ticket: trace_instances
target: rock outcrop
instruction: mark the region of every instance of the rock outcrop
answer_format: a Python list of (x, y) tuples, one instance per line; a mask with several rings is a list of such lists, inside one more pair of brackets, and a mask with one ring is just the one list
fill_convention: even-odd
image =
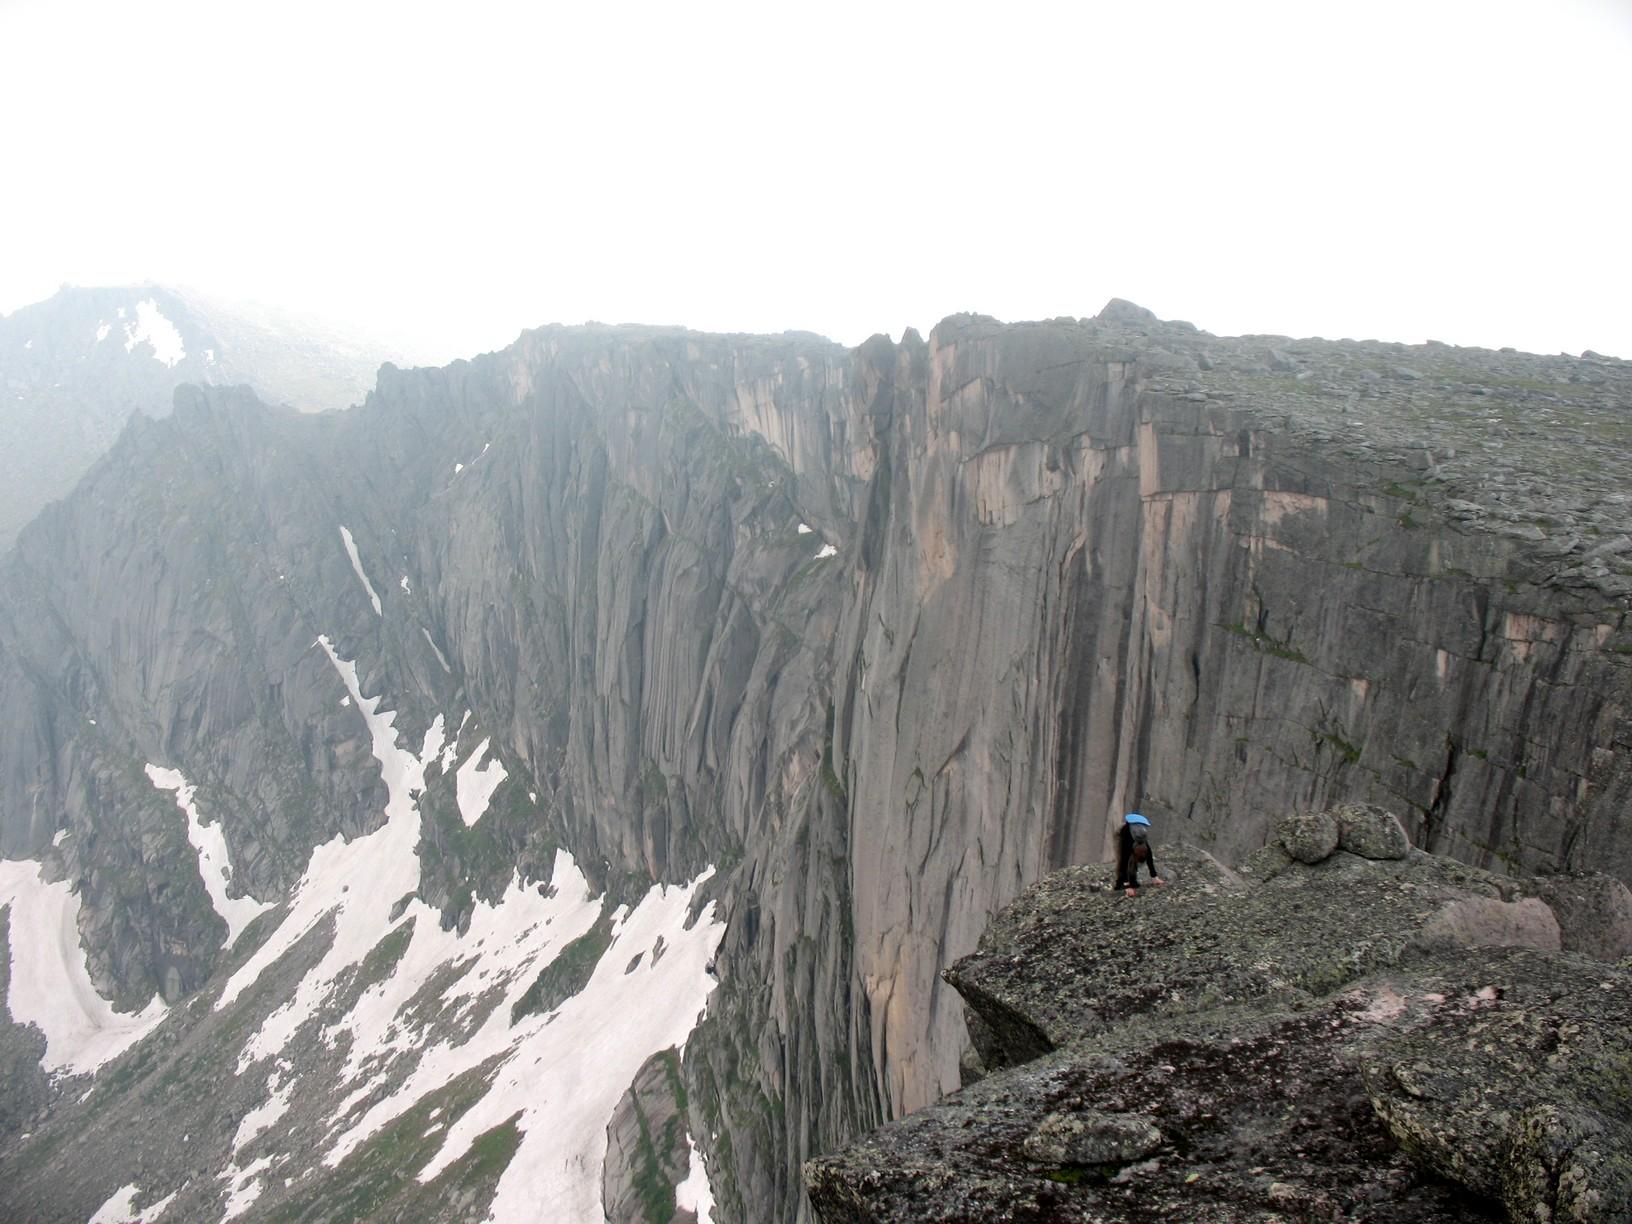
[[(1108, 867), (1074, 868), (1049, 876), (997, 916), (976, 953), (946, 972), (969, 1008), (971, 1033), (990, 1077), (805, 1169), (817, 1215), (822, 1221), (1041, 1220), (1166, 1220), (1363, 1219), (1377, 1221), (1498, 1219), (1616, 1221), (1632, 1214), (1632, 968), (1557, 951), (1559, 924), (1541, 899), (1549, 882), (1503, 878), (1414, 850), (1389, 858), (1364, 858), (1339, 849), (1312, 864), (1270, 847), (1244, 879), (1196, 849), (1163, 851), (1169, 884), (1129, 901), (1112, 888)], [(1314, 822), (1300, 815), (1282, 824), (1282, 837), (1301, 849)], [(1604, 904), (1625, 905), (1626, 887), (1603, 879)]]
[(513, 878), (542, 879), (559, 846), (616, 899), (718, 867), (707, 888), (728, 921), (707, 1016), (687, 1047), (686, 1078), (723, 1220), (799, 1217), (802, 1160), (958, 1087), (965, 1027), (938, 970), (974, 947), (990, 915), (1051, 869), (1104, 856), (1114, 814), (1135, 807), (1224, 862), (1240, 864), (1272, 836), (1268, 813), (1370, 803), (1395, 810), (1418, 845), (1486, 869), (1632, 877), (1632, 638), (1620, 530), (1629, 466), (1621, 441), (1632, 368), (1609, 360), (1210, 335), (1118, 305), (1099, 318), (1007, 326), (976, 315), (848, 350), (811, 336), (719, 337), (661, 328), (540, 328), (504, 351), (436, 370), (385, 369), (364, 406), (305, 418), (229, 388), (183, 389), (168, 421), (136, 420), (77, 490), (26, 528), (0, 574), (0, 849), (74, 883), (92, 976), (125, 1006), (185, 997), (220, 968), (222, 933), (172, 795), (154, 791), (145, 764), (181, 770), (226, 838), (236, 892), (281, 901), (317, 843), (377, 826), (385, 790), (356, 710), (343, 704), (320, 634), (395, 711), (402, 741), (418, 744), (438, 711), (468, 709), (460, 754), (486, 740), (507, 773), (480, 825), (465, 824), (451, 770), (427, 768), (419, 894), (454, 929)]
[(687, 1131), (687, 1097), (678, 1050), (667, 1050), (653, 1057), (634, 1080), (607, 1126), (607, 1156), (603, 1174), (603, 1200), (607, 1220), (662, 1224), (696, 1224), (698, 1212), (677, 1205), (675, 1189), (688, 1178), (692, 1156)]

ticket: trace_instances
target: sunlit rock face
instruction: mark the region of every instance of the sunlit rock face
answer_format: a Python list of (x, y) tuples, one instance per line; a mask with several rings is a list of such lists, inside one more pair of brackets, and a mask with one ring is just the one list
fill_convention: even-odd
[[(365, 405), (308, 418), (229, 388), (182, 389), (170, 419), (135, 422), (76, 492), (26, 528), (0, 576), (0, 851), (73, 891), (82, 973), (129, 1014), (161, 1003), (169, 1017), (107, 1068), (102, 1098), (40, 1082), (0, 1161), (0, 1204), (36, 1209), (75, 1176), (81, 1221), (135, 1184), (129, 1208), (273, 1214), (308, 1195), (374, 1205), (385, 1184), (406, 1187), (390, 1211), (508, 1213), (530, 1195), (629, 1196), (638, 1168), (661, 1168), (678, 1211), (742, 1221), (802, 1214), (801, 1161), (957, 1086), (966, 1029), (939, 970), (973, 948), (990, 914), (1051, 868), (1100, 858), (1126, 809), (1230, 863), (1261, 847), (1280, 813), (1346, 803), (1389, 806), (1418, 845), (1485, 867), (1632, 873), (1627, 555), (1615, 533), (1626, 451), (1611, 439), (1632, 378), (1620, 363), (1446, 349), (1213, 337), (1120, 304), (1100, 318), (1008, 326), (972, 315), (849, 351), (812, 336), (724, 337), (650, 328), (542, 328), (499, 352), (437, 370), (384, 369)], [(517, 1062), (524, 1041), (552, 1041), (585, 991), (639, 1013), (611, 981), (664, 972), (689, 965), (668, 1009), (601, 1060), (611, 1094), (587, 1126), (581, 1177), (524, 1179), (517, 1162), (543, 1129), (539, 1100), (568, 1101)], [(183, 1122), (198, 1156), (155, 1177), (120, 1141), (161, 1090), (205, 1075), (233, 1082)], [(642, 1066), (673, 1047), (686, 1088), (684, 1136), (644, 1165), (631, 1113), (608, 1128)], [(476, 944), (514, 918), (525, 965)], [(424, 1062), (437, 1043), (489, 1052), (481, 1063)]]

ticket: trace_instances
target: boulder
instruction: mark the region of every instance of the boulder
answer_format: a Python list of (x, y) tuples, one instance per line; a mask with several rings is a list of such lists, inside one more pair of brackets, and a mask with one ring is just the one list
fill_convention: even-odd
[(1470, 947), (1527, 947), (1550, 951), (1560, 951), (1561, 940), (1559, 924), (1551, 908), (1538, 898), (1526, 898), (1511, 902), (1485, 897), (1474, 897), (1451, 903), (1424, 926), (1420, 938), (1426, 944), (1449, 944)]
[(1306, 864), (1318, 863), (1328, 857), (1338, 848), (1340, 839), (1337, 819), (1330, 811), (1295, 813), (1283, 818), (1277, 828), (1279, 842), (1293, 859)]
[(1112, 297), (1095, 317), (1101, 322), (1136, 328), (1154, 328), (1160, 326), (1160, 321), (1153, 311), (1126, 300)]
[(1398, 817), (1376, 804), (1355, 803), (1343, 805), (1333, 810), (1339, 829), (1339, 846), (1349, 852), (1369, 859), (1404, 859), (1411, 849), (1410, 839)]

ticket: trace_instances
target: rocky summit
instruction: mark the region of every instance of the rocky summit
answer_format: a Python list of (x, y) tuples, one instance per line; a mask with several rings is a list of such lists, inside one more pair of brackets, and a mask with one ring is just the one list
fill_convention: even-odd
[[(1053, 873), (996, 916), (977, 950), (945, 973), (964, 1000), (972, 1043), (968, 1088), (805, 1168), (816, 1216), (825, 1221), (1308, 1221), (1627, 1220), (1632, 1212), (1632, 892), (1602, 877), (1534, 879), (1502, 877), (1410, 848), (1395, 817), (1372, 806), (1288, 817), (1276, 841), (1233, 872), (1193, 846), (1161, 851), (1166, 884), (1127, 899), (1102, 865)], [(1318, 854), (1307, 850), (1311, 825), (1331, 827), (1333, 842)]]
[[(1318, 1214), (1355, 1186), (1397, 1205), (1407, 1184), (1448, 1213), (1506, 1196), (1461, 1137), (1499, 1133), (1455, 1081), (1381, 1071), (1381, 1040), (1500, 1022), (1504, 1050), (1531, 1039), (1511, 1000), (1557, 996), (1560, 1028), (1619, 996), (1615, 973), (1549, 969), (1619, 947), (1632, 848), (1632, 644), (1626, 523), (1632, 367), (1609, 359), (1207, 333), (1116, 301), (1095, 317), (1010, 324), (972, 314), (849, 349), (809, 334), (711, 335), (664, 327), (546, 327), (445, 369), (383, 368), (363, 404), (311, 414), (197, 376), (159, 420), (138, 413), (73, 489), (26, 525), (0, 564), (0, 908), (10, 954), (0, 1035), (0, 1219), (282, 1220), (809, 1219), (802, 1166), (892, 1118), (928, 1136), (969, 1070), (992, 1072), (959, 1100), (1012, 1092), (1079, 1047), (1074, 1087), (1014, 1108), (1013, 1155), (1020, 1197), (1138, 1193), (1184, 1214), (1202, 1195)], [(69, 301), (56, 355), (166, 377), (212, 347), (160, 298)], [(1170, 886), (1133, 901), (1090, 889), (1102, 867), (1057, 877), (993, 928), (1049, 952), (1014, 965), (974, 954), (991, 917), (1052, 871), (1106, 859), (1119, 816), (1149, 815)], [(1587, 1159), (1608, 1114), (1584, 1095), (1513, 1115), (1560, 1185), (1612, 1196), (1614, 1167)], [(1288, 1089), (1335, 1118), (1349, 1174), (1283, 1148)], [(1208, 1027), (1236, 1014), (1252, 1057), (1227, 1057)], [(9, 328), (10, 361), (44, 357), (47, 337)], [(1597, 1058), (1584, 1020), (1558, 1074)]]

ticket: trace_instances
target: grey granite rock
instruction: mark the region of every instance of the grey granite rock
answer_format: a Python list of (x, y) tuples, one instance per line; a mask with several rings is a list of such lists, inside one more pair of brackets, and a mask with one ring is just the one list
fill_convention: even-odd
[(1338, 829), (1340, 847), (1348, 852), (1372, 859), (1400, 859), (1406, 857), (1411, 847), (1410, 840), (1397, 815), (1375, 804), (1347, 804), (1333, 811)]
[[(805, 1166), (807, 1183), (819, 1220), (890, 1222), (991, 1218), (1116, 1221), (1198, 1220), (1218, 1224), (1291, 1218), (1426, 1221), (1569, 1218), (1610, 1224), (1632, 1210), (1632, 1088), (1623, 1071), (1632, 1050), (1632, 972), (1555, 952), (1392, 938), (1417, 922), (1434, 923), (1445, 910), (1382, 899), (1393, 893), (1488, 907), (1510, 882), (1419, 853), (1402, 862), (1338, 854), (1342, 870), (1291, 862), (1257, 889), (1226, 889), (1194, 854), (1175, 847), (1169, 857), (1191, 867), (1157, 905), (1122, 901), (1078, 869), (1051, 875), (998, 915), (979, 953), (948, 975), (988, 1023), (996, 1010), (1054, 1034), (1059, 1046)], [(1240, 983), (1261, 972), (1264, 988), (1203, 997), (1186, 989), (1201, 959), (1209, 977)], [(1126, 977), (1126, 949), (1139, 931), (1141, 996)], [(1321, 941), (1350, 973), (1311, 970)], [(1094, 1012), (1057, 1005), (1060, 994), (1105, 1001)], [(1313, 939), (1307, 927), (1319, 914), (1325, 924)]]
[(1632, 891), (1620, 881), (1599, 873), (1580, 873), (1544, 877), (1532, 883), (1534, 893), (1548, 904), (1558, 921), (1562, 948), (1597, 960), (1615, 961), (1632, 955)]
[(1082, 1111), (1049, 1114), (1022, 1144), (1022, 1150), (1028, 1158), (1041, 1164), (1087, 1166), (1130, 1163), (1147, 1157), (1163, 1144), (1162, 1133), (1145, 1118), (1129, 1114), (1110, 1114)]
[(1279, 843), (1293, 859), (1306, 864), (1318, 863), (1328, 857), (1338, 848), (1340, 839), (1338, 821), (1331, 811), (1292, 813), (1281, 820), (1276, 827), (1276, 836)]
[(612, 1224), (695, 1224), (697, 1212), (676, 1207), (674, 1190), (690, 1172), (690, 1148), (687, 1141), (686, 1094), (678, 1050), (671, 1049), (655, 1055), (642, 1067), (607, 1124), (607, 1155), (602, 1177), (605, 1218)]
[[(26, 528), (0, 574), (0, 853), (57, 858), (82, 899), (82, 930), (96, 980), (126, 1006), (209, 980), (221, 939), (178, 813), (142, 776), (148, 761), (184, 770), (224, 829), (238, 886), (267, 901), (284, 896), (317, 842), (374, 827), (384, 795), (366, 735), (315, 639), (325, 634), (416, 743), (436, 713), (466, 710), (511, 774), (487, 818), (467, 830), (439, 769), (427, 779), (421, 894), (455, 927), (513, 877), (542, 878), (558, 845), (615, 893), (717, 867), (710, 891), (728, 922), (715, 994), (686, 1060), (726, 1220), (799, 1217), (799, 1161), (957, 1087), (967, 1038), (940, 968), (975, 948), (989, 915), (1053, 867), (1106, 858), (1117, 816), (1136, 807), (1156, 820), (1161, 868), (1223, 890), (1299, 896), (1265, 848), (1279, 813), (1372, 802), (1398, 812), (1421, 847), (1511, 874), (1594, 870), (1632, 879), (1632, 642), (1623, 554), (1583, 555), (1625, 531), (1627, 367), (1591, 367), (1603, 384), (1572, 382), (1580, 359), (1276, 337), (1218, 338), (1117, 306), (1099, 318), (1010, 325), (972, 314), (849, 350), (807, 335), (726, 338), (661, 328), (540, 328), (507, 349), (437, 371), (387, 368), (364, 406), (306, 418), (221, 387), (185, 392), (169, 421), (135, 423), (75, 493)], [(1313, 946), (1288, 964), (1298, 986), (1247, 965), (1221, 974), (1225, 994), (1306, 993), (1325, 971)], [(1340, 849), (1317, 869), (1386, 894), (1364, 859)], [(341, 544), (347, 525), (382, 604), (376, 613)], [(1152, 918), (1183, 904), (1155, 888), (1129, 904)], [(1168, 852), (1179, 838), (1206, 845), (1216, 864)], [(1544, 542), (1499, 535), (1493, 526), (1534, 525)], [(1268, 369), (1270, 347), (1298, 368)], [(1406, 362), (1422, 379), (1383, 376)]]
[(1559, 924), (1551, 908), (1542, 900), (1532, 897), (1509, 901), (1488, 897), (1470, 897), (1447, 905), (1422, 927), (1418, 941), (1426, 945), (1444, 944), (1471, 947), (1523, 947), (1556, 952), (1562, 946)]
[(1340, 852), (1311, 867), (1295, 861), (1260, 884), (1245, 882), (1201, 852), (1182, 844), (1162, 851), (1170, 884), (1131, 901), (1112, 889), (1109, 866), (1069, 868), (1049, 876), (1002, 911), (989, 926), (977, 951), (944, 972), (947, 980), (985, 1024), (996, 1047), (986, 1065), (1015, 1065), (1135, 1017), (1185, 1014), (1264, 1000), (1326, 995), (1352, 980), (1408, 961), (1424, 948), (1559, 945), (1558, 925), (1545, 903), (1518, 895), (1517, 886), (1499, 876), (1418, 852), (1403, 860), (1374, 860)]
[(1607, 1222), (1632, 1218), (1632, 1100), (1625, 1067), (1632, 1052), (1632, 975), (1602, 967), (1590, 969), (1567, 960), (1512, 954), (1482, 987), (1438, 1012), (1432, 1025), (1398, 1030), (1361, 1058), (1368, 1094), (1380, 1117), (1407, 1151), (1438, 1173), (1504, 1203), (1512, 1219), (1564, 1219)]

